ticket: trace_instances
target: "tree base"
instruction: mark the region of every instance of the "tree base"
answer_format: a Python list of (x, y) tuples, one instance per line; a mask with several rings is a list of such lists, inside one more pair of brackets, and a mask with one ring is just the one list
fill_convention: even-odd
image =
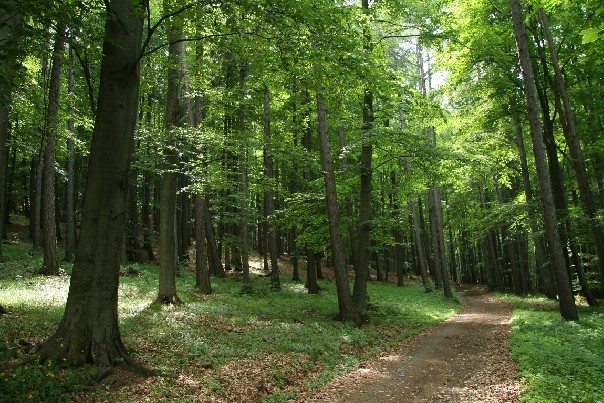
[(78, 342), (78, 339), (68, 341), (64, 338), (56, 334), (43, 343), (39, 348), (37, 356), (39, 364), (43, 364), (50, 361), (67, 364), (67, 365), (77, 367), (88, 365), (96, 366), (98, 370), (94, 378), (95, 382), (99, 382), (112, 373), (114, 368), (118, 367), (124, 370), (140, 376), (147, 377), (156, 374), (155, 371), (142, 365), (133, 358), (127, 351), (119, 339), (109, 341), (105, 343), (98, 343), (92, 340)]
[(182, 304), (182, 300), (176, 295), (159, 295), (153, 303), (155, 304), (170, 305), (180, 305)]

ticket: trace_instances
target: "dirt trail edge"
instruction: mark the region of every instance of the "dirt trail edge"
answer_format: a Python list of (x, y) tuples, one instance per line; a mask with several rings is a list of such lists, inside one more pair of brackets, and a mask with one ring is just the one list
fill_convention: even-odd
[(355, 371), (334, 381), (317, 391), (313, 396), (307, 397), (304, 401), (357, 403), (384, 402), (517, 402), (521, 392), (516, 365), (512, 360), (507, 346), (511, 312), (511, 307), (490, 297), (484, 288), (470, 287), (460, 290), (463, 306), (461, 312), (437, 327), (408, 339), (394, 350), (363, 364)]

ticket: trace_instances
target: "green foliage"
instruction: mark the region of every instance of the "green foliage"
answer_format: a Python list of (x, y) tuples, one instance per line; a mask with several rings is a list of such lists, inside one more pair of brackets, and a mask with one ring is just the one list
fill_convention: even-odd
[(604, 398), (604, 348), (604, 308), (583, 308), (580, 314), (581, 322), (569, 322), (561, 319), (554, 302), (535, 297), (521, 298), (508, 296), (501, 298), (510, 302), (516, 307), (512, 320), (512, 333), (510, 344), (513, 358), (518, 362), (522, 376), (526, 381), (526, 389), (522, 397), (525, 402), (561, 401), (568, 402), (601, 402)]

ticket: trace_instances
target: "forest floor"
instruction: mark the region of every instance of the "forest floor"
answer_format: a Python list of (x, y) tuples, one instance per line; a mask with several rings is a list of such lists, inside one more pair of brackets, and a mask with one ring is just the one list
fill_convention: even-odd
[(462, 311), (440, 325), (406, 340), (396, 348), (362, 365), (355, 371), (338, 379), (318, 390), (313, 396), (307, 397), (304, 401), (361, 403), (380, 402), (514, 402), (518, 400), (522, 390), (516, 365), (509, 355), (508, 339), (512, 307), (490, 297), (485, 288), (477, 286), (463, 287), (460, 293), (463, 304)]

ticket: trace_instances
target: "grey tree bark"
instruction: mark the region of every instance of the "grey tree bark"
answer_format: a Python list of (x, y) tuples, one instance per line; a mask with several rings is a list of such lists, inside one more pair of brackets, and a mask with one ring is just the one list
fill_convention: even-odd
[[(4, 2), (0, 9), (0, 19), (5, 24), (0, 27), (0, 71), (2, 71), (3, 77), (0, 81), (0, 234), (4, 233), (5, 222), (3, 218), (7, 208), (5, 204), (6, 200), (5, 187), (7, 164), (7, 141), (11, 130), (10, 121), (10, 114), (12, 102), (12, 89), (14, 72), (17, 67), (18, 58), (16, 54), (18, 41), (21, 35), (20, 31), (23, 24), (23, 17), (18, 13), (10, 8), (14, 5), (14, 1), (8, 1)], [(3, 260), (2, 246), (0, 244), (0, 261)]]
[[(599, 262), (599, 267), (601, 279), (604, 280), (604, 234), (596, 216), (597, 210), (589, 183), (588, 177), (582, 150), (578, 139), (575, 119), (568, 94), (566, 83), (559, 64), (557, 52), (552, 36), (548, 18), (542, 7), (539, 12), (541, 23), (547, 43), (551, 59), (551, 63), (554, 71), (556, 87), (563, 104), (564, 114), (563, 125), (563, 131), (567, 145), (570, 151), (572, 166), (575, 172), (579, 190), (579, 194), (589, 221), (594, 238)], [(595, 298), (589, 298), (594, 302)]]
[[(160, 197), (160, 232), (159, 237), (160, 259), (160, 272), (159, 291), (156, 302), (166, 304), (178, 304), (182, 302), (177, 294), (176, 285), (177, 263), (176, 209), (177, 199), (177, 174), (176, 170), (178, 161), (174, 128), (182, 124), (179, 98), (183, 81), (183, 65), (185, 54), (185, 42), (177, 42), (183, 38), (183, 31), (182, 22), (172, 18), (167, 29), (167, 37), (169, 44), (169, 62), (167, 82), (167, 93), (165, 126), (167, 142), (164, 148), (164, 159)], [(164, 5), (165, 15), (170, 13), (169, 2), (165, 0)]]
[(537, 276), (540, 283), (539, 288), (548, 298), (555, 298), (556, 294), (555, 281), (552, 275), (552, 270), (547, 265), (546, 260), (545, 243), (537, 222), (536, 215), (538, 211), (535, 205), (526, 155), (522, 130), (518, 113), (514, 112), (513, 115), (515, 130), (516, 143), (518, 150), (521, 167), (525, 197), (528, 211), (529, 222), (534, 245)]
[(352, 321), (358, 324), (362, 323), (361, 316), (354, 306), (350, 292), (344, 252), (341, 236), (341, 231), (339, 209), (337, 197), (335, 177), (328, 134), (327, 111), (322, 95), (318, 92), (316, 102), (319, 125), (320, 151), (322, 166), (323, 166), (327, 208), (330, 232), (330, 240), (335, 274), (339, 308), (339, 319), (343, 321)]
[(75, 255), (76, 234), (75, 213), (75, 147), (74, 143), (75, 133), (75, 121), (74, 117), (75, 111), (73, 100), (75, 96), (75, 72), (73, 66), (74, 52), (70, 47), (69, 54), (70, 68), (68, 78), (68, 87), (69, 101), (68, 110), (69, 114), (68, 123), (67, 152), (66, 175), (66, 189), (65, 194), (66, 198), (65, 207), (66, 225), (65, 248), (65, 255), (64, 260), (68, 262), (73, 262)]
[(104, 367), (124, 366), (131, 369), (144, 370), (131, 357), (122, 343), (118, 322), (117, 306), (118, 300), (119, 267), (126, 210), (127, 181), (139, 100), (139, 68), (144, 10), (143, 2), (134, 2), (130, 0), (109, 0), (108, 5), (104, 39), (97, 110), (92, 138), (87, 184), (82, 210), (81, 231), (76, 250), (76, 257), (72, 274), (67, 302), (62, 320), (54, 334), (42, 344), (39, 354), (41, 363), (49, 359), (74, 365), (94, 364)]
[(48, 100), (47, 121), (45, 127), (45, 138), (46, 142), (44, 156), (43, 203), (42, 207), (43, 229), (43, 250), (44, 260), (40, 273), (44, 275), (58, 275), (60, 270), (57, 242), (56, 207), (55, 181), (56, 177), (56, 140), (59, 122), (58, 112), (61, 80), (65, 43), (65, 28), (61, 27), (57, 29), (53, 51)]
[(542, 127), (540, 122), (537, 98), (537, 92), (532, 63), (528, 47), (522, 12), (519, 0), (510, 0), (514, 32), (523, 79), (530, 129), (537, 172), (538, 184), (543, 211), (545, 232), (549, 247), (550, 256), (556, 279), (556, 283), (560, 302), (560, 312), (562, 317), (567, 320), (578, 320), (578, 315), (564, 257), (557, 224), (556, 212), (549, 174), (546, 164)]
[(275, 215), (274, 165), (271, 148), (271, 122), (270, 99), (270, 91), (267, 85), (264, 89), (263, 107), (264, 115), (264, 164), (265, 176), (269, 182), (267, 190), (265, 192), (265, 207), (266, 205), (265, 218), (267, 220), (266, 229), (267, 245), (270, 263), (271, 277), (271, 287), (274, 289), (280, 289), (280, 284), (278, 262), (277, 239), (277, 234), (274, 213)]

